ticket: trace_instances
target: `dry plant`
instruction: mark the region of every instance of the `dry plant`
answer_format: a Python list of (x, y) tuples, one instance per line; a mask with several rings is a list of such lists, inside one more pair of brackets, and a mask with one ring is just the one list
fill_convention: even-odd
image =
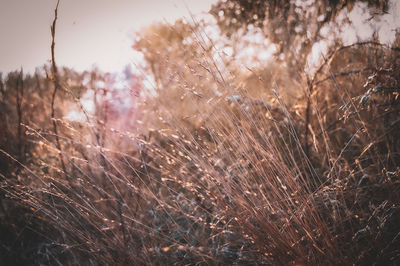
[[(45, 129), (23, 117), (21, 106), (17, 106), (19, 120), (16, 141), (22, 145), (21, 126), (25, 129), (27, 142), (33, 157), (29, 160), (20, 158), (19, 153), (6, 146), (0, 146), (1, 160), (15, 166), (1, 174), (2, 207), (11, 228), (28, 228), (28, 232), (19, 243), (39, 236), (34, 243), (20, 244), (19, 249), (30, 246), (24, 257), (35, 264), (83, 265), (170, 264), (257, 264), (278, 265), (367, 264), (373, 261), (378, 264), (396, 264), (400, 261), (399, 244), (399, 177), (400, 173), (399, 134), (399, 50), (375, 42), (361, 43), (342, 47), (331, 53), (308, 83), (301, 79), (293, 83), (305, 88), (306, 94), (295, 102), (282, 100), (279, 84), (265, 80), (268, 97), (255, 99), (253, 89), (237, 85), (237, 81), (213, 56), (213, 44), (193, 27), (188, 32), (198, 37), (186, 47), (173, 47), (185, 55), (182, 66), (161, 54), (151, 67), (157, 83), (155, 91), (161, 93), (144, 98), (139, 109), (142, 128), (111, 128), (107, 103), (98, 104), (95, 116), (85, 112), (85, 122), (73, 122), (55, 117), (54, 102), (59, 91), (69, 96), (80, 105), (72, 89), (60, 81), (53, 54), (53, 94), (46, 114), (51, 123)], [(170, 40), (187, 32), (170, 30), (166, 39)], [(52, 32), (54, 43), (57, 7)], [(19, 105), (21, 94), (19, 88), (16, 95)], [(7, 93), (2, 84), (2, 98)]]

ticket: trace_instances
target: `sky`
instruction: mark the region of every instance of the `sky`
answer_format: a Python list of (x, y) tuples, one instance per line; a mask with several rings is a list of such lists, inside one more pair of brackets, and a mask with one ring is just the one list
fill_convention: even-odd
[[(206, 13), (216, 0), (60, 0), (59, 12), (56, 30), (56, 45), (55, 52), (57, 64), (73, 68), (78, 71), (89, 70), (96, 65), (101, 70), (105, 72), (121, 72), (126, 66), (136, 62), (140, 56), (132, 48), (135, 32), (155, 21), (166, 21), (171, 23), (180, 17), (189, 16), (188, 10), (194, 14)], [(54, 10), (57, 0), (0, 0), (0, 72), (7, 72), (23, 68), (25, 72), (33, 73), (35, 68), (49, 62), (51, 41), (50, 26), (54, 18)], [(369, 16), (365, 9), (365, 4), (361, 4), (348, 15), (354, 25), (343, 30), (343, 38), (346, 45), (358, 41), (356, 32), (368, 39), (374, 31), (378, 31), (381, 42), (388, 43), (394, 40), (394, 32), (400, 28), (400, 0), (391, 0), (390, 12), (377, 21), (368, 21)], [(313, 52), (315, 61), (326, 48), (323, 43), (317, 43)]]
[[(188, 10), (194, 14), (206, 13), (216, 0), (60, 0), (56, 30), (55, 48), (56, 64), (71, 67), (78, 71), (89, 70), (95, 65), (101, 70), (107, 72), (120, 72), (126, 65), (131, 64), (136, 55), (132, 48), (134, 32), (156, 21), (166, 21), (171, 23), (180, 17), (189, 16)], [(33, 73), (36, 68), (48, 62), (51, 58), (50, 49), (51, 42), (50, 27), (54, 18), (54, 10), (57, 0), (0, 0), (0, 72), (7, 72), (23, 68), (25, 72)]]

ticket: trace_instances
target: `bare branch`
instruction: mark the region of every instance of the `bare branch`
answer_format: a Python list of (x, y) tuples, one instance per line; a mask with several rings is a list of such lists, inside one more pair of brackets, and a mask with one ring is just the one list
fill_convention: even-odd
[(60, 0), (58, 0), (57, 3), (55, 10), (55, 14), (53, 22), (51, 28), (52, 43), (51, 45), (52, 67), (52, 73), (54, 85), (54, 90), (52, 95), (51, 104), (51, 117), (53, 125), (53, 129), (55, 134), (56, 142), (57, 149), (59, 150), (59, 156), (61, 165), (64, 172), (67, 175), (66, 167), (64, 161), (62, 152), (62, 148), (60, 142), (58, 134), (57, 125), (55, 119), (55, 112), (54, 105), (56, 97), (57, 92), (60, 87), (59, 77), (58, 74), (58, 70), (55, 61), (55, 56), (54, 52), (55, 44), (55, 33), (58, 9), (59, 4)]

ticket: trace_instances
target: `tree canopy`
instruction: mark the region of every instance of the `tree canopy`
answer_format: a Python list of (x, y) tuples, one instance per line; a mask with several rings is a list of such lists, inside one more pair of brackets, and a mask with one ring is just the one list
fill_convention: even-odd
[[(335, 22), (336, 18), (343, 9), (349, 12), (353, 9), (356, 3), (366, 3), (371, 12), (371, 17), (388, 12), (389, 0), (322, 0), (300, 1), (275, 0), (271, 1), (263, 0), (221, 0), (212, 6), (210, 13), (216, 18), (218, 25), (224, 34), (229, 36), (233, 33), (241, 30), (245, 32), (254, 27), (260, 28), (268, 39), (278, 47), (277, 54), (283, 56), (292, 66), (299, 65), (304, 66), (307, 56), (310, 52), (313, 44), (322, 39), (321, 32), (322, 27), (331, 22)], [(344, 25), (335, 25), (339, 27)]]

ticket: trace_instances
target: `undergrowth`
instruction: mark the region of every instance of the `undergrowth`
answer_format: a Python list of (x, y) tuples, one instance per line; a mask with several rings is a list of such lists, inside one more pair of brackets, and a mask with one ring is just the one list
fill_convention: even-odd
[[(9, 129), (8, 134), (2, 136), (1, 167), (1, 229), (6, 235), (1, 241), (3, 257), (5, 262), (58, 265), (187, 264), (265, 264), (280, 265), (371, 264), (400, 264), (399, 246), (400, 191), (399, 48), (387, 47), (376, 42), (366, 42), (337, 48), (308, 81), (298, 80), (298, 90), (305, 93), (295, 101), (286, 101), (281, 93), (285, 88), (256, 74), (268, 96), (258, 99), (245, 85), (237, 86), (236, 81), (227, 77), (205, 50), (200, 52), (207, 62), (200, 67), (209, 78), (199, 91), (197, 71), (182, 70), (173, 64), (167, 65), (169, 73), (181, 73), (162, 95), (140, 99), (137, 117), (139, 128), (113, 128), (105, 110), (107, 104), (97, 107), (102, 111), (94, 115), (86, 114), (86, 122), (74, 122), (58, 118), (53, 105), (44, 107), (49, 121), (37, 121), (33, 118), (21, 117), (17, 129)], [(46, 86), (78, 102), (71, 88), (61, 79), (56, 83), (58, 73), (54, 64)], [(11, 90), (10, 83), (2, 89), (2, 101), (19, 101), (20, 91)], [(8, 110), (2, 116), (11, 116), (12, 110)], [(21, 149), (33, 155), (26, 157)], [(354, 58), (355, 51), (362, 55)]]

